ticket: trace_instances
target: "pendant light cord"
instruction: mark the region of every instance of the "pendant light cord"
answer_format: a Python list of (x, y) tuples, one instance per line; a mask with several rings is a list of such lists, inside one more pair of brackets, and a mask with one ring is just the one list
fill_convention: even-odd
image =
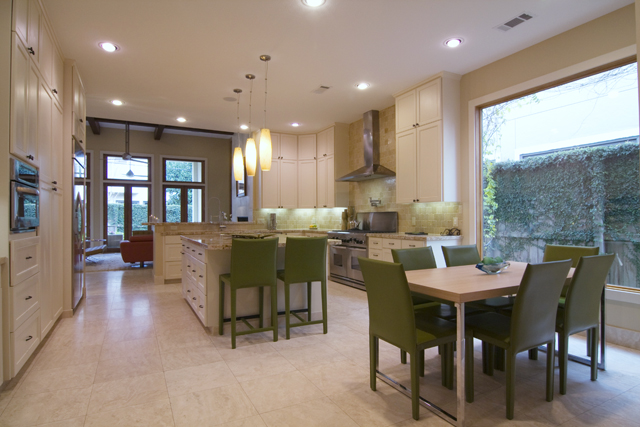
[(267, 114), (267, 86), (268, 66), (268, 61), (265, 61), (265, 92), (264, 111), (264, 128), (266, 128)]
[(252, 112), (252, 93), (253, 83), (253, 79), (250, 79), (250, 96), (249, 105), (250, 109), (249, 114), (250, 115), (249, 122), (249, 133), (251, 136), (252, 129), (251, 125), (252, 119), (251, 110)]

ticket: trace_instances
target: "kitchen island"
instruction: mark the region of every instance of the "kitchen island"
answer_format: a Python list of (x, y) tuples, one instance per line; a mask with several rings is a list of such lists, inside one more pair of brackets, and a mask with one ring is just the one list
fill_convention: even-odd
[[(230, 273), (232, 233), (218, 233), (200, 236), (181, 236), (182, 278), (182, 294), (204, 326), (211, 332), (217, 330), (219, 315), (219, 274)], [(258, 288), (239, 289), (237, 303), (237, 317), (256, 315), (259, 311)], [(291, 286), (291, 310), (306, 308), (306, 286)], [(319, 286), (312, 286), (312, 316), (321, 316), (321, 294)], [(278, 249), (277, 264), (278, 269), (284, 269), (284, 251), (286, 243), (286, 235), (278, 234), (280, 240)], [(278, 288), (278, 312), (284, 311), (284, 285), (279, 281)], [(265, 297), (264, 303), (265, 323), (270, 323), (270, 306), (269, 298)], [(224, 311), (225, 319), (230, 317), (230, 297), (228, 291), (225, 296)], [(280, 234), (284, 230), (277, 230)]]

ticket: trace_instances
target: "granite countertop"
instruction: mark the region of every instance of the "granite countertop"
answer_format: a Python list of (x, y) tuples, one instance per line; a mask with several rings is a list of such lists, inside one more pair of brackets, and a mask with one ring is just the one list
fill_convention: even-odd
[(394, 239), (411, 240), (423, 241), (452, 240), (458, 240), (462, 239), (462, 236), (454, 236), (433, 234), (425, 235), (414, 235), (402, 233), (372, 233), (366, 235), (367, 237), (390, 238)]
[[(182, 239), (190, 243), (208, 250), (222, 250), (231, 249), (232, 241), (232, 234), (240, 234), (242, 233), (230, 232), (226, 232), (213, 235), (202, 235), (195, 237), (182, 236)], [(266, 233), (270, 234), (274, 231), (260, 230), (256, 230), (251, 232), (247, 232), (246, 234), (253, 234)], [(286, 247), (286, 241), (281, 237), (278, 246), (281, 247)], [(341, 243), (339, 240), (329, 240), (329, 244), (334, 244)], [(275, 234), (283, 234), (281, 233), (273, 233)]]
[(164, 231), (158, 234), (165, 236), (173, 236), (177, 235), (184, 236), (213, 236), (222, 233), (231, 234), (244, 234), (263, 233), (286, 234), (294, 233), (317, 234), (324, 235), (331, 230), (317, 229), (279, 229), (275, 230), (259, 229), (242, 229), (228, 228), (230, 229), (210, 230), (191, 230), (193, 231), (185, 230), (178, 230)]

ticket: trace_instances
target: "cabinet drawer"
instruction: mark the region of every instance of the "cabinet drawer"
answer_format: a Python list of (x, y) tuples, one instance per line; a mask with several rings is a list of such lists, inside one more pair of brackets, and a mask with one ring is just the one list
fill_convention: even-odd
[(382, 260), (382, 250), (380, 249), (369, 249), (369, 258), (373, 259)]
[(164, 241), (165, 245), (174, 244), (181, 244), (181, 236), (175, 235), (177, 236), (166, 236), (164, 237)]
[(196, 260), (195, 268), (194, 279), (195, 284), (200, 292), (203, 294), (207, 295), (206, 288), (207, 290), (206, 282), (207, 284), (206, 271), (206, 265)]
[(40, 237), (33, 237), (19, 240), (11, 241), (11, 286), (15, 286), (23, 281), (27, 278), (39, 272)]
[(378, 249), (382, 248), (382, 243), (383, 239), (381, 238), (375, 238), (369, 237), (368, 240), (368, 244), (369, 248), (378, 248)]
[(39, 309), (32, 315), (14, 332), (10, 333), (10, 341), (12, 354), (13, 368), (13, 375), (16, 375), (40, 343), (40, 311)]
[(39, 273), (30, 277), (23, 282), (16, 286), (9, 288), (10, 299), (12, 306), (11, 331), (15, 331), (18, 327), (24, 323), (26, 319), (30, 317), (33, 313), (37, 311), (39, 307), (39, 280), (40, 276)]
[(392, 256), (391, 249), (383, 249), (382, 252), (382, 260), (385, 261), (389, 262), (393, 262), (393, 258)]
[(402, 240), (402, 249), (415, 248), (417, 248), (424, 247), (426, 242), (425, 241), (411, 240)]
[(402, 240), (400, 239), (383, 239), (382, 246), (383, 248), (392, 249), (398, 249), (402, 248)]
[(180, 279), (182, 276), (182, 261), (168, 261), (164, 263), (165, 279)]
[(194, 310), (205, 326), (207, 324), (206, 314), (207, 312), (206, 297), (202, 293), (196, 289), (194, 293), (196, 300), (191, 299), (194, 303), (193, 306)]
[(165, 245), (164, 249), (165, 261), (180, 261), (182, 256), (182, 248), (181, 244), (173, 244), (169, 245)]
[(202, 247), (192, 244), (186, 244), (185, 248), (184, 246), (185, 251), (183, 251), (187, 254), (188, 254), (197, 260), (204, 262), (205, 260), (205, 251)]

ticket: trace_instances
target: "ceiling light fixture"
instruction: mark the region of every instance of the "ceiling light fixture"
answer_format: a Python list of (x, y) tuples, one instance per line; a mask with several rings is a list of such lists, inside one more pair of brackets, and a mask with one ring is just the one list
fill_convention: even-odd
[(250, 116), (249, 121), (249, 126), (250, 138), (247, 139), (245, 149), (247, 176), (255, 176), (256, 169), (257, 165), (257, 156), (255, 140), (252, 136), (251, 131), (251, 126), (252, 94), (253, 80), (255, 79), (255, 75), (251, 74), (247, 74), (245, 77), (250, 81), (250, 90), (249, 113)]
[(116, 106), (120, 106), (124, 104), (124, 102), (120, 100), (113, 100), (109, 102)]
[(183, 117), (178, 117), (176, 120), (181, 123), (187, 122), (185, 121), (187, 120)]
[(312, 7), (317, 7), (322, 6), (325, 2), (327, 0), (302, 0), (302, 2), (305, 6)]
[[(234, 149), (233, 161), (233, 165), (234, 177), (236, 181), (242, 181), (244, 177), (244, 165), (242, 153), (242, 150), (239, 146)], [(241, 89), (234, 89), (234, 93), (236, 93), (237, 97), (237, 122), (239, 127), (239, 108)]]
[(249, 129), (248, 128), (248, 126), (244, 124), (242, 124), (241, 126), (240, 124), (240, 129), (245, 130)]
[(108, 42), (102, 42), (98, 45), (104, 50), (111, 53), (116, 51), (119, 50), (119, 47), (112, 43)]
[(364, 90), (370, 87), (370, 84), (368, 83), (363, 82), (358, 84), (357, 83), (356, 87), (361, 90)]
[(262, 171), (268, 171), (271, 169), (272, 153), (272, 144), (270, 131), (266, 125), (267, 91), (268, 62), (272, 59), (269, 55), (261, 55), (260, 58), (265, 64), (265, 89), (264, 122), (264, 126), (261, 130), (259, 144), (260, 142), (260, 166)]
[(300, 125), (299, 123), (295, 122), (296, 123), (292, 123), (291, 126), (294, 127), (299, 127)]
[(453, 48), (457, 47), (461, 44), (463, 40), (459, 38), (453, 38), (445, 41), (444, 44), (448, 47)]

